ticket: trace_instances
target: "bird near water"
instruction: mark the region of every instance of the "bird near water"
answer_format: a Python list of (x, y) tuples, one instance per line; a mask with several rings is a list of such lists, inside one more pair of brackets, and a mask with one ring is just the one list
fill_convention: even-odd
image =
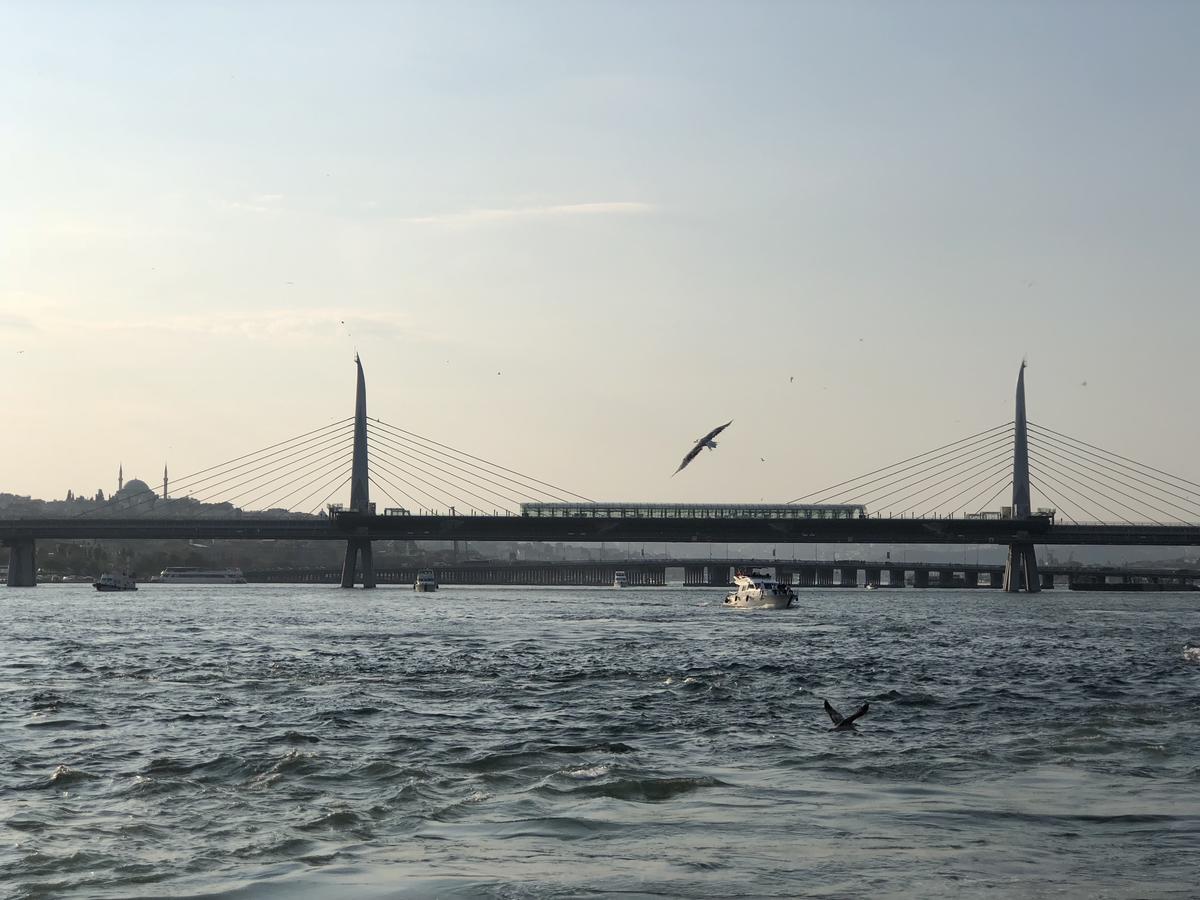
[(718, 443), (713, 439), (731, 424), (733, 420), (730, 421), (715, 428), (695, 442), (695, 445), (683, 458), (677, 469), (672, 473), (672, 477), (691, 463), (696, 457), (702, 449), (706, 447), (710, 450), (715, 449)]
[(856, 730), (855, 721), (865, 715), (869, 710), (869, 703), (865, 703), (856, 711), (848, 717), (843, 717), (826, 699), (824, 702), (824, 708), (834, 725), (833, 730), (837, 731)]

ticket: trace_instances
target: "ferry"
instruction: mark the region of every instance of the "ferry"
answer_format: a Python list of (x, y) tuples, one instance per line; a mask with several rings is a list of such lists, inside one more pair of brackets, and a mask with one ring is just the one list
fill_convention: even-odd
[(418, 592), (432, 592), (438, 590), (438, 583), (433, 569), (423, 569), (418, 571), (414, 585), (414, 590)]
[(724, 600), (722, 605), (733, 608), (762, 609), (785, 609), (791, 606), (795, 598), (795, 594), (788, 585), (754, 574), (749, 575), (738, 573), (734, 580), (736, 590), (728, 594)]
[(614, 574), (613, 588), (622, 588), (628, 586), (628, 579), (625, 571), (621, 570), (617, 570)]
[(134, 591), (138, 589), (134, 577), (125, 572), (102, 573), (93, 584), (96, 590), (101, 592)]
[(211, 569), (196, 567), (166, 567), (153, 581), (160, 583), (177, 584), (245, 584), (246, 580), (240, 568)]

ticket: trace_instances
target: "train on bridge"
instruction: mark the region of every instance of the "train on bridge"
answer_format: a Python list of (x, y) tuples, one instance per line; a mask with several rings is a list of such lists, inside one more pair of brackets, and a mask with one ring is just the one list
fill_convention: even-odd
[(866, 507), (861, 504), (728, 504), (650, 503), (603, 501), (601, 502), (571, 503), (530, 502), (520, 504), (520, 514), (525, 517), (616, 519), (707, 519), (810, 520), (861, 519), (867, 516)]

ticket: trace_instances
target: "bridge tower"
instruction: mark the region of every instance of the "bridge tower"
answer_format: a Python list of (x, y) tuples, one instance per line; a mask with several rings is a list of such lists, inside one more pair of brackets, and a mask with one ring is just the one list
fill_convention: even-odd
[[(1012, 515), (1014, 519), (1028, 520), (1031, 515), (1028, 444), (1024, 380), (1025, 362), (1023, 360), (1018, 377), (1016, 395), (1013, 474)], [(1041, 589), (1034, 546), (1031, 542), (1010, 543), (1003, 579), (1003, 588), (1005, 592), (1015, 593), (1024, 590), (1029, 593), (1036, 593)]]
[[(355, 359), (357, 370), (356, 401), (351, 482), (350, 511), (364, 514), (370, 512), (367, 443), (365, 378), (360, 358), (356, 355)], [(355, 584), (356, 564), (361, 557), (362, 585), (364, 589), (376, 588), (376, 584), (373, 566), (371, 539), (364, 537), (351, 537), (347, 542), (346, 554), (342, 572), (341, 588), (353, 588)]]

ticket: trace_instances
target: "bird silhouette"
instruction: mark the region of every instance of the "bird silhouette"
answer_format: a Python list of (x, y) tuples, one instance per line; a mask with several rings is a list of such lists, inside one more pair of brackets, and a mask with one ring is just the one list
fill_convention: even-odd
[(695, 442), (695, 446), (685, 455), (678, 467), (672, 475), (672, 477), (692, 462), (702, 449), (706, 447), (711, 450), (716, 448), (717, 444), (714, 438), (732, 423), (733, 419), (728, 422), (715, 428)]
[(865, 703), (855, 712), (847, 717), (843, 717), (826, 699), (824, 702), (824, 708), (834, 725), (834, 730), (840, 731), (847, 730), (856, 730), (855, 721), (869, 712), (869, 703)]

